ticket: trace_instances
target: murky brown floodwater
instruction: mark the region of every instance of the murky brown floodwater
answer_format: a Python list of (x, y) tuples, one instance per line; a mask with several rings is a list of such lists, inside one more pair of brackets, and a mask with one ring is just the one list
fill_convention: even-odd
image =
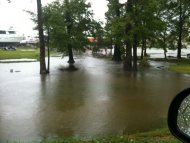
[[(154, 128), (166, 126), (167, 110), (170, 102), (174, 95), (181, 90), (189, 86), (190, 80), (190, 76), (178, 74), (157, 69), (153, 67), (136, 73), (125, 73), (122, 69), (122, 64), (115, 64), (111, 61), (89, 57), (81, 57), (76, 60), (76, 66), (81, 68), (77, 71), (73, 72), (62, 71), (58, 69), (64, 66), (66, 59), (52, 58), (51, 75), (44, 77), (38, 75), (39, 67), (39, 63), (22, 63), (0, 64), (0, 142), (8, 140), (12, 141), (17, 140), (25, 141), (40, 140), (50, 138), (58, 138), (68, 136), (82, 137), (89, 138), (101, 135), (118, 134), (127, 133), (135, 131), (142, 131)], [(15, 72), (11, 73), (10, 69), (21, 72)], [(157, 65), (160, 63), (152, 63), (152, 65)]]

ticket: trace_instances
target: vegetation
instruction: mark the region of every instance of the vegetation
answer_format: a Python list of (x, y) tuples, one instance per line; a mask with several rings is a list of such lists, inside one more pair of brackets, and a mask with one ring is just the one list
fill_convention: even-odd
[[(19, 50), (13, 51), (0, 51), (0, 59), (40, 58), (40, 74), (47, 74), (45, 59), (45, 39), (43, 29), (48, 33), (48, 46), (50, 44), (60, 51), (68, 53), (69, 58), (68, 63), (72, 66), (75, 62), (73, 56), (73, 49), (80, 50), (84, 48), (84, 46), (88, 45), (87, 37), (92, 36), (98, 39), (98, 44), (105, 40), (110, 42), (111, 48), (114, 44), (114, 52), (113, 61), (122, 61), (121, 55), (123, 50), (124, 58), (124, 70), (129, 71), (137, 71), (137, 46), (142, 48), (140, 65), (148, 66), (148, 62), (145, 56), (147, 47), (151, 48), (152, 47), (163, 48), (165, 56), (165, 60), (167, 58), (166, 53), (169, 48), (177, 49), (177, 58), (181, 60), (181, 50), (190, 39), (189, 35), (190, 19), (190, 0), (178, 0), (174, 1), (170, 0), (149, 0), (145, 1), (137, 0), (128, 0), (122, 4), (119, 0), (108, 0), (108, 11), (106, 14), (107, 22), (105, 27), (103, 30), (101, 23), (94, 20), (92, 11), (90, 11), (90, 4), (85, 2), (87, 0), (58, 0), (51, 3), (44, 7), (41, 6), (41, 0), (37, 0), (37, 5), (38, 13), (34, 21), (38, 23), (37, 27), (39, 31), (40, 45), (40, 53), (38, 50), (28, 51)], [(62, 140), (42, 141), (49, 143), (119, 143), (126, 142), (140, 143), (147, 142), (151, 143), (156, 142), (160, 143), (164, 142), (169, 143), (177, 143), (178, 141), (171, 135), (167, 129), (158, 130), (142, 133), (138, 133), (130, 135), (122, 135), (106, 137), (102, 137), (92, 140), (84, 140), (68, 139)], [(180, 60), (180, 62), (173, 66), (172, 65), (166, 69), (182, 73), (190, 73), (190, 65), (186, 60), (185, 62)]]
[[(167, 49), (177, 49), (177, 58), (181, 60), (181, 50), (189, 40), (189, 33), (188, 35), (190, 20), (190, 7), (190, 2), (185, 0), (149, 0), (145, 1), (135, 0), (129, 0), (122, 3), (118, 0), (108, 0), (108, 12), (106, 13), (107, 21), (105, 30), (107, 38), (112, 39), (112, 44), (119, 48), (120, 52), (123, 46), (125, 50), (125, 55), (124, 70), (130, 71), (132, 70), (137, 71), (137, 46), (142, 48), (141, 60), (146, 56), (146, 51), (147, 47), (151, 48), (152, 47), (162, 48), (164, 51), (165, 58), (167, 58)], [(119, 50), (115, 49), (116, 53)], [(133, 55), (131, 54), (133, 49)]]
[(170, 1), (167, 7), (169, 10), (170, 17), (169, 20), (171, 29), (170, 32), (171, 37), (174, 37), (175, 41), (174, 42), (172, 42), (177, 44), (177, 58), (180, 59), (181, 59), (181, 51), (182, 47), (184, 47), (183, 43), (189, 41), (189, 32), (190, 18), (189, 20), (190, 14), (190, 1), (186, 0), (178, 0), (176, 1)]
[[(44, 29), (48, 35), (48, 43), (62, 52), (66, 52), (69, 56), (68, 63), (72, 65), (75, 62), (73, 56), (73, 50), (83, 50), (83, 47), (88, 45), (87, 37), (94, 37), (98, 42), (92, 47), (96, 48), (101, 47), (100, 45), (111, 47), (114, 46), (114, 54), (112, 59), (115, 61), (119, 61), (124, 60), (124, 70), (129, 71), (138, 71), (137, 47), (141, 47), (141, 60), (147, 56), (146, 49), (153, 47), (164, 49), (165, 60), (167, 57), (167, 49), (177, 49), (177, 58), (181, 60), (181, 50), (190, 41), (190, 35), (188, 34), (190, 22), (190, 2), (187, 0), (149, 0), (145, 1), (135, 0), (130, 0), (122, 2), (119, 0), (108, 0), (108, 11), (105, 13), (106, 17), (106, 22), (105, 27), (102, 27), (102, 23), (93, 19), (93, 12), (88, 9), (92, 6), (84, 0), (57, 0), (43, 7), (43, 15)], [(36, 23), (40, 21), (34, 13), (28, 12), (33, 16), (32, 20)]]
[(165, 69), (172, 71), (180, 73), (185, 73), (190, 74), (190, 64), (176, 64), (178, 65), (173, 65)]
[[(119, 22), (118, 20), (120, 19), (121, 15), (120, 6), (121, 8), (119, 1), (120, 0), (108, 0), (109, 4), (108, 2), (108, 10), (105, 15), (106, 15), (107, 23), (105, 28), (106, 32), (106, 35), (109, 40), (110, 38), (111, 46), (114, 45), (114, 54), (112, 59), (114, 60), (112, 61), (117, 61), (115, 62), (121, 61), (121, 52), (122, 40), (121, 42), (122, 37), (121, 37), (123, 32), (119, 26), (120, 26), (118, 22)], [(113, 27), (116, 26), (116, 22), (118, 26), (119, 27)]]
[(0, 57), (1, 61), (3, 59), (19, 59), (23, 58), (32, 59), (38, 59), (39, 57), (39, 50), (37, 49), (27, 49), (29, 50), (25, 49), (18, 49), (14, 51), (10, 50), (5, 51), (7, 50), (0, 50)]
[(153, 58), (149, 60), (157, 61), (160, 61), (172, 63), (173, 64), (168, 67), (163, 67), (163, 69), (176, 72), (179, 73), (183, 73), (181, 74), (187, 73), (185, 74), (190, 74), (190, 62), (189, 62), (190, 60), (188, 59), (183, 58), (181, 59), (167, 59), (157, 58), (153, 59)]
[(90, 140), (81, 140), (73, 138), (67, 138), (63, 140), (64, 139), (47, 140), (39, 142), (33, 142), (36, 143), (180, 143), (176, 138), (172, 136), (168, 130), (168, 129), (163, 128), (165, 129), (157, 129), (152, 131), (139, 133), (127, 135), (114, 135), (106, 137), (101, 137), (94, 139)]
[[(89, 43), (87, 39), (87, 37), (94, 37), (100, 40), (98, 40), (97, 45), (100, 43), (102, 37), (99, 35), (101, 34), (103, 30), (101, 24), (101, 22), (99, 22), (93, 19), (93, 13), (90, 9), (91, 5), (84, 0), (57, 0), (43, 7), (42, 13), (43, 15), (43, 26), (45, 32), (47, 36), (47, 37), (46, 43), (48, 48), (50, 44), (50, 46), (55, 48), (60, 52), (62, 52), (68, 54), (69, 58), (68, 62), (71, 66), (75, 63), (73, 55), (73, 50), (84, 50), (84, 46), (87, 46)], [(42, 18), (36, 17), (40, 15), (37, 15), (30, 11), (25, 11), (28, 12), (31, 16), (31, 20), (32, 20), (39, 25), (39, 22)], [(37, 25), (36, 28), (40, 28)]]
[(92, 13), (89, 9), (90, 8), (90, 4), (85, 2), (87, 1), (85, 0), (58, 0), (49, 4), (43, 8), (44, 16), (44, 24), (46, 28), (46, 29), (50, 29), (50, 43), (59, 50), (59, 51), (68, 53), (69, 57), (68, 63), (71, 65), (75, 63), (73, 56), (73, 49), (78, 50), (83, 50), (84, 46), (88, 44), (87, 37), (91, 36), (93, 29), (97, 27), (98, 30), (100, 28), (96, 26), (97, 22), (93, 20)]

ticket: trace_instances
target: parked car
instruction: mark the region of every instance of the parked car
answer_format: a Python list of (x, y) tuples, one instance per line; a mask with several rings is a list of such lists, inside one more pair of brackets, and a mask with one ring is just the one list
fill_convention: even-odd
[(12, 46), (9, 46), (7, 47), (2, 48), (5, 50), (14, 50), (15, 52), (16, 48)]

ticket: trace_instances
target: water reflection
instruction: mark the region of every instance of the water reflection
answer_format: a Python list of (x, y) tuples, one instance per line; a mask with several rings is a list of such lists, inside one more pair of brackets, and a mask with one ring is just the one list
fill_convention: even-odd
[(178, 113), (177, 123), (179, 128), (180, 128), (180, 130), (184, 132), (184, 133), (189, 135), (190, 137), (190, 96), (187, 96), (183, 101), (180, 106)]
[[(72, 72), (58, 70), (64, 67), (67, 59), (51, 58), (51, 73), (47, 76), (39, 76), (38, 69), (40, 63), (26, 63), (0, 64), (0, 77), (1, 81), (0, 88), (0, 142), (7, 140), (21, 140), (26, 141), (39, 140), (51, 138), (58, 138), (68, 136), (85, 137), (90, 138), (100, 135), (104, 135), (120, 133), (128, 133), (134, 131), (138, 131), (147, 130), (156, 127), (161, 127), (166, 125), (167, 110), (171, 100), (176, 93), (185, 87), (189, 86), (190, 78), (184, 75), (163, 71), (153, 68), (145, 69), (136, 73), (127, 73), (122, 71), (122, 64), (116, 64), (111, 61), (89, 57), (77, 57), (76, 64), (79, 70)], [(22, 72), (17, 73), (10, 73), (9, 68), (17, 69)]]

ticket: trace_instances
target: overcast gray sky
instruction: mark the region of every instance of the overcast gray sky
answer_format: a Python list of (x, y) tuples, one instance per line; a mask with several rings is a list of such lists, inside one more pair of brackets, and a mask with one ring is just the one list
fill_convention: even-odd
[[(25, 12), (22, 10), (30, 10), (35, 12), (36, 10), (36, 0), (12, 0), (12, 2), (11, 3), (7, 3), (7, 0), (0, 0), (0, 28), (8, 29), (11, 25), (12, 26), (18, 31), (22, 34), (25, 34), (25, 36), (33, 34), (33, 29), (32, 29), (34, 26), (33, 22), (30, 20), (30, 16)], [(97, 19), (99, 19), (102, 21), (105, 19), (104, 14), (106, 10), (107, 12), (107, 4), (106, 0), (88, 0), (86, 1), (91, 2), (93, 11), (94, 11), (96, 20)], [(42, 0), (42, 4), (44, 5), (50, 2), (55, 1), (53, 0)]]

